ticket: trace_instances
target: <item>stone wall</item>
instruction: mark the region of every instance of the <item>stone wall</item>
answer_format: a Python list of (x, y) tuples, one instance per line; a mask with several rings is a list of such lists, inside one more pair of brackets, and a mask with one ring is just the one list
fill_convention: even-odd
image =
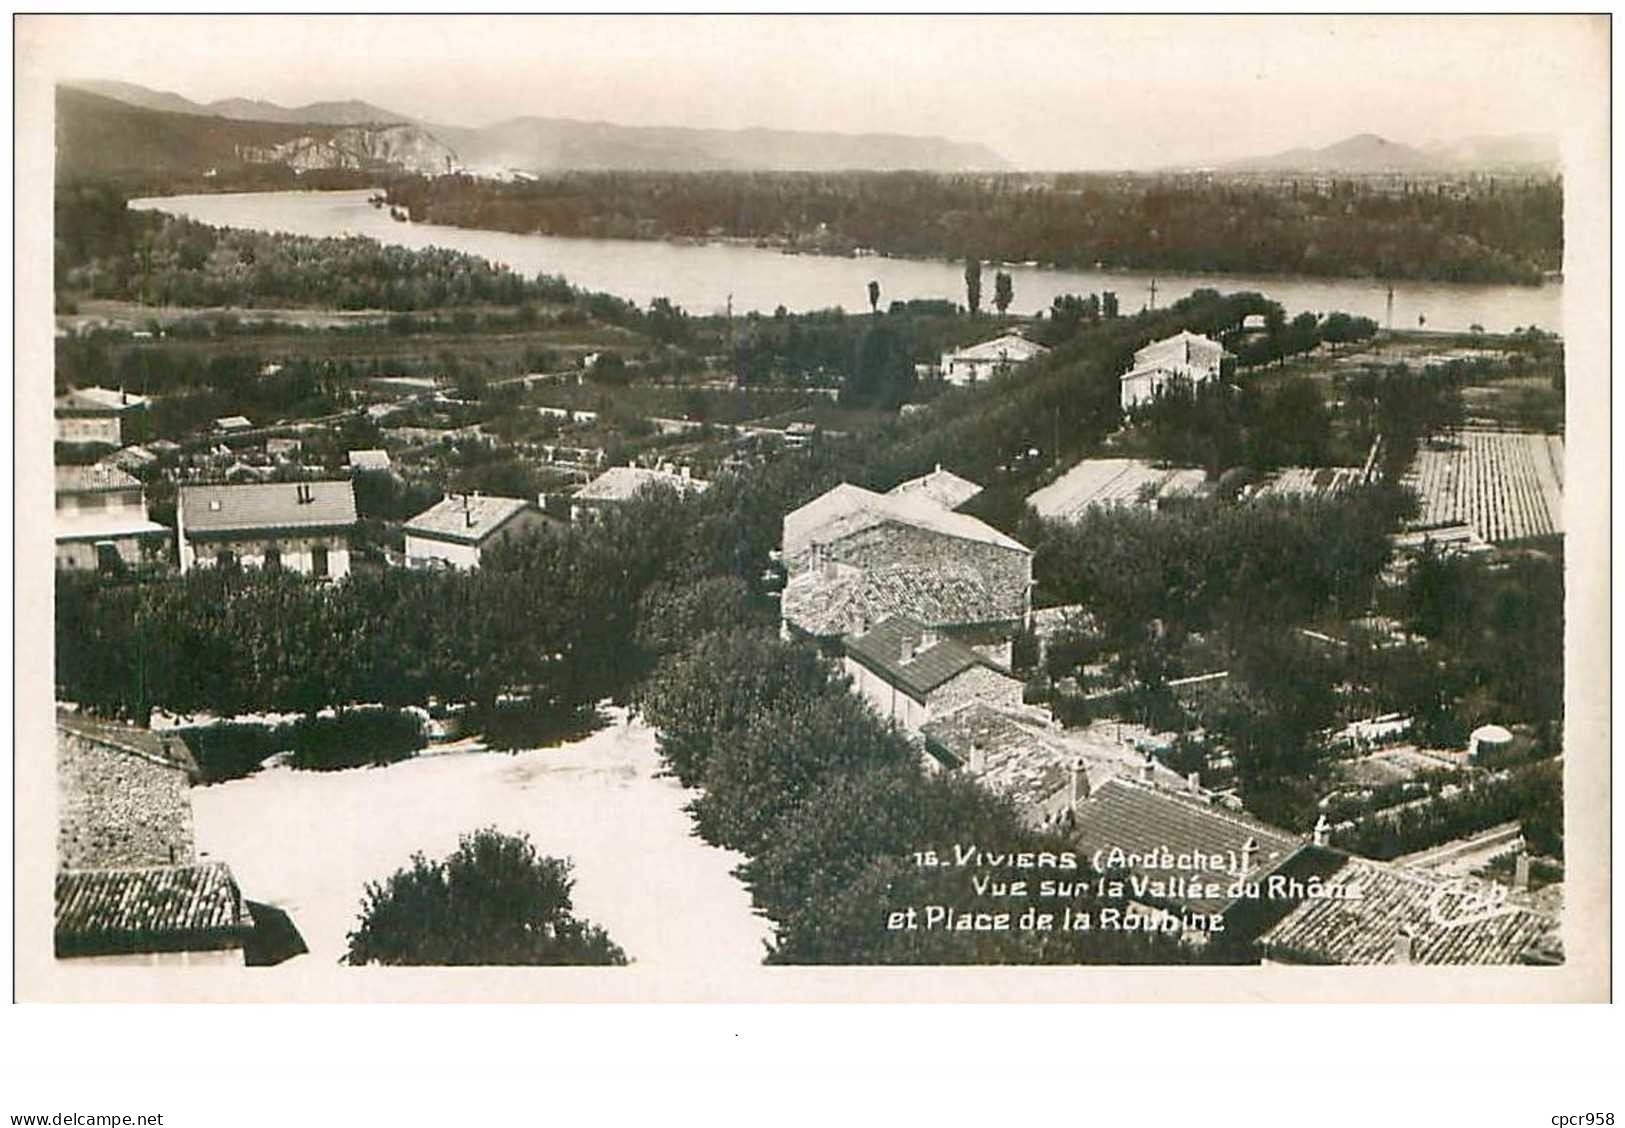
[(182, 864), (192, 861), (194, 846), (188, 782), (184, 769), (160, 765), (87, 737), (59, 728), (56, 735), (59, 807), (58, 863), (62, 869), (97, 869)]

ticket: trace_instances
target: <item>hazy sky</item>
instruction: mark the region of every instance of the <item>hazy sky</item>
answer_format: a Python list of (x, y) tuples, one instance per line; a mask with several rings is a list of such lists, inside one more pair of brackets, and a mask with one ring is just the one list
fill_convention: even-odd
[(240, 95), (288, 104), (354, 97), (433, 122), (478, 125), (524, 114), (584, 118), (636, 125), (746, 126), (935, 134), (987, 144), (1023, 168), (1123, 168), (1201, 162), (1329, 143), (1360, 131), (1414, 144), (1481, 133), (1563, 132), (1563, 101), (1585, 77), (1606, 75), (1607, 20), (1603, 17), (424, 17), (18, 17), (18, 67), (34, 75), (115, 78), (173, 91), (200, 101)]

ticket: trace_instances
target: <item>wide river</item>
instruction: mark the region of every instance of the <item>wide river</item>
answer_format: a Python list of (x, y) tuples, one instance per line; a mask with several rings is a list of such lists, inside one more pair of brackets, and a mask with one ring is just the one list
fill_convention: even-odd
[[(347, 191), (210, 194), (133, 200), (131, 208), (161, 210), (214, 225), (321, 237), (359, 235), (410, 248), (441, 247), (475, 254), (527, 274), (557, 274), (588, 290), (608, 292), (642, 304), (662, 295), (694, 313), (721, 312), (731, 299), (735, 312), (770, 312), (780, 305), (799, 311), (841, 306), (849, 310), (866, 309), (868, 281), (880, 283), (883, 304), (900, 299), (933, 298), (964, 300), (963, 264), (938, 260), (797, 255), (732, 243), (691, 244), (528, 235), (401, 222), (367, 203), (370, 190)], [(1257, 290), (1282, 303), (1290, 313), (1342, 311), (1367, 316), (1390, 327), (1464, 331), (1477, 324), (1494, 333), (1531, 325), (1562, 331), (1563, 289), (1558, 281), (1535, 287), (1438, 283), (1395, 283), (1390, 323), (1386, 285), (1366, 280), (1074, 270), (1012, 265), (1016, 313), (1046, 309), (1057, 294), (1115, 291), (1125, 313), (1150, 303), (1152, 284), (1161, 305), (1204, 286), (1226, 291)], [(992, 269), (984, 269), (984, 295), (992, 296)]]

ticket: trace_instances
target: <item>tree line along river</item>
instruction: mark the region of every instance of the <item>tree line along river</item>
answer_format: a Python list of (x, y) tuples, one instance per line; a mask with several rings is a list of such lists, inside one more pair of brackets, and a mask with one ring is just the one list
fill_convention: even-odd
[[(797, 312), (840, 306), (853, 311), (867, 308), (869, 281), (880, 283), (882, 307), (894, 300), (933, 299), (964, 300), (963, 264), (950, 261), (792, 254), (735, 242), (695, 243), (553, 237), (403, 222), (367, 202), (372, 190), (209, 194), (137, 199), (128, 206), (180, 215), (212, 225), (317, 237), (362, 236), (409, 248), (440, 247), (478, 255), (527, 275), (555, 274), (586, 290), (607, 292), (641, 304), (662, 295), (697, 315), (724, 311), (770, 313), (780, 305)], [(1372, 318), (1384, 327), (1465, 332), (1475, 325), (1496, 333), (1533, 325), (1562, 332), (1563, 290), (1560, 280), (1533, 287), (1498, 284), (1395, 282), (1390, 313), (1388, 284), (1376, 280), (1130, 272), (1064, 269), (1015, 264), (1004, 266), (1014, 282), (1013, 313), (1031, 313), (1048, 308), (1056, 295), (1115, 291), (1124, 313), (1140, 310), (1154, 299), (1160, 306), (1203, 287), (1227, 291), (1258, 291), (1281, 303), (1290, 314), (1339, 310)], [(992, 295), (992, 270), (984, 270), (984, 307)]]

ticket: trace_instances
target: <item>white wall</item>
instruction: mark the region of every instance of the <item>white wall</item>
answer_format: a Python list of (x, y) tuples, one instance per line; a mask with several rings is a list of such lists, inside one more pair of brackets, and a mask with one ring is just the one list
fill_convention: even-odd
[(405, 553), (409, 567), (428, 567), (439, 561), (449, 566), (466, 569), (478, 568), (480, 564), (480, 549), (478, 545), (453, 543), (441, 540), (418, 536), (408, 533), (405, 538)]

